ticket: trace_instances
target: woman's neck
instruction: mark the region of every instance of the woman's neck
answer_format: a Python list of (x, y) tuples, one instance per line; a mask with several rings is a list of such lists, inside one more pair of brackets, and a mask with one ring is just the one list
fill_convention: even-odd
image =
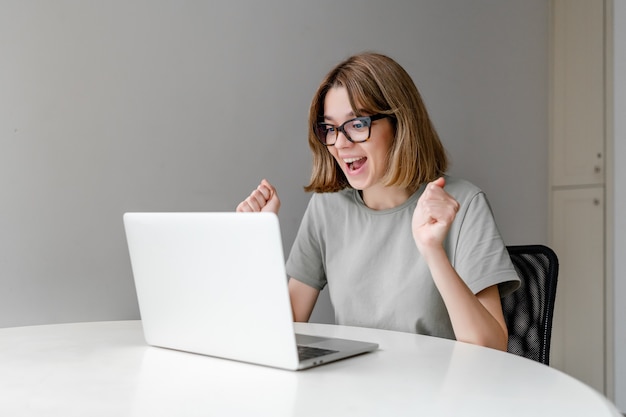
[(384, 210), (396, 207), (407, 201), (411, 194), (406, 189), (397, 187), (389, 187), (380, 185), (368, 188), (368, 189), (359, 191), (364, 202), (367, 207), (374, 210)]

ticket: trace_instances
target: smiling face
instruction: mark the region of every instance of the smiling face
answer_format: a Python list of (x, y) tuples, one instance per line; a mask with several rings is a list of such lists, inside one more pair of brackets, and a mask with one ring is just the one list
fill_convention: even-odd
[[(347, 187), (362, 189), (364, 200), (374, 186), (381, 190), (381, 196), (378, 200), (384, 204), (402, 199), (402, 193), (412, 194), (424, 183), (432, 181), (445, 173), (449, 164), (446, 152), (432, 123), (419, 92), (409, 74), (396, 62), (387, 56), (375, 53), (363, 53), (351, 57), (335, 66), (323, 79), (313, 97), (309, 111), (308, 143), (313, 155), (311, 181), (303, 188), (308, 192), (324, 193), (339, 191)], [(320, 140), (319, 122), (326, 122), (338, 127), (355, 116), (387, 115), (372, 124), (371, 140), (356, 144), (347, 143), (343, 134), (338, 135), (339, 142), (333, 146), (324, 145), (325, 139)], [(343, 157), (368, 158), (356, 164), (348, 165)]]
[[(388, 152), (394, 138), (393, 128), (388, 118), (372, 121), (370, 139), (365, 142), (357, 143), (351, 142), (340, 132), (335, 144), (328, 147), (328, 151), (332, 154), (352, 187), (363, 192), (364, 200), (366, 195), (372, 191), (385, 188), (381, 181), (387, 170)], [(346, 121), (357, 117), (350, 103), (348, 92), (344, 86), (329, 88), (324, 101), (324, 121), (338, 127)]]

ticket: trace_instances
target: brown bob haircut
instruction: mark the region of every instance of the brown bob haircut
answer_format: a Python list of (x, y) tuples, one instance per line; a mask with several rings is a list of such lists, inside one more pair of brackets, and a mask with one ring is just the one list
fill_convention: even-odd
[(320, 85), (312, 101), (310, 109), (308, 139), (310, 148), (313, 154), (313, 164), (310, 184), (303, 188), (308, 192), (334, 192), (350, 187), (348, 180), (325, 145), (316, 138), (314, 127), (316, 123), (323, 120), (325, 98), (328, 91), (335, 87), (345, 87), (347, 91), (354, 114), (358, 116), (382, 113), (390, 115), (395, 134), (388, 156), (387, 171), (382, 181), (387, 186), (400, 186), (414, 193), (421, 184), (432, 181), (445, 173), (448, 163), (446, 152), (430, 119), (419, 92), (408, 73), (394, 60), (384, 55), (369, 52), (353, 56), (338, 65), (328, 73)]

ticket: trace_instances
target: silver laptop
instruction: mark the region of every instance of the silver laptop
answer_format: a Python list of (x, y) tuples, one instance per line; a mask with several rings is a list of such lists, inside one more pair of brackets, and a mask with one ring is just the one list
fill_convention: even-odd
[(315, 337), (295, 334), (288, 290), (281, 236), (277, 215), (269, 213), (125, 213), (124, 222), (142, 322), (146, 342), (150, 345), (291, 370), (299, 370), (375, 350), (379, 346), (374, 343)]

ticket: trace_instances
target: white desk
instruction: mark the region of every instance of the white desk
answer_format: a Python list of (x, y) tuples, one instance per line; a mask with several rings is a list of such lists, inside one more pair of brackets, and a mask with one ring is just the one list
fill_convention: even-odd
[(302, 333), (368, 340), (380, 343), (379, 351), (300, 372), (292, 372), (145, 346), (139, 321), (123, 321), (41, 326), (0, 329), (0, 416), (151, 416), (312, 416), (514, 416), (621, 417), (613, 405), (589, 387), (554, 369), (510, 354), (441, 339), (403, 333), (316, 324), (297, 324), (297, 330)]

